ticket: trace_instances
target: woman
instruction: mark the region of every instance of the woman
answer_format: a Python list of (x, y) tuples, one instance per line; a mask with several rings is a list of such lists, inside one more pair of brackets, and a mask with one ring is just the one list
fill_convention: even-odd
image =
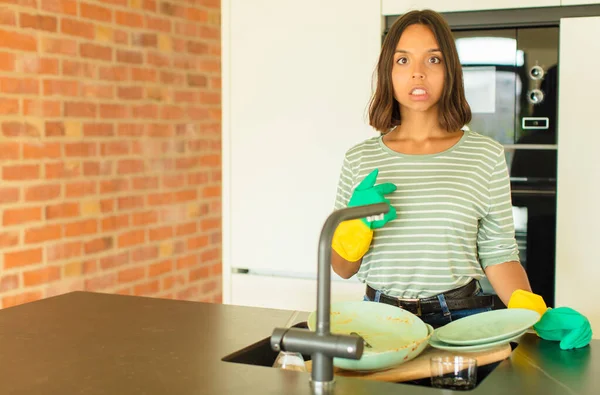
[(332, 265), (335, 272), (345, 279), (355, 275), (367, 284), (366, 299), (398, 305), (420, 316), (425, 321), (436, 327), (454, 319), (492, 309), (491, 296), (483, 296), (477, 280), (486, 275), (498, 296), (506, 305), (515, 289), (531, 291), (527, 276), (519, 260), (513, 222), (509, 180), (503, 147), (490, 138), (464, 128), (471, 118), (471, 112), (465, 97), (460, 63), (450, 28), (438, 13), (427, 10), (407, 13), (395, 22), (384, 41), (377, 68), (377, 86), (370, 108), (370, 124), (382, 135), (367, 140), (351, 148), (346, 154), (339, 182), (335, 208), (388, 201), (392, 210), (383, 217), (348, 221), (339, 226), (334, 237)]

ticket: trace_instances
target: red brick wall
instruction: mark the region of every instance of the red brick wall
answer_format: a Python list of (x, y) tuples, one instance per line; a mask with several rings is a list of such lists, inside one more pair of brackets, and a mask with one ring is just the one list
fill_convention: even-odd
[(220, 0), (0, 0), (0, 209), (2, 225), (0, 229), (0, 296), (2, 308), (74, 290), (85, 290), (217, 302), (221, 302)]

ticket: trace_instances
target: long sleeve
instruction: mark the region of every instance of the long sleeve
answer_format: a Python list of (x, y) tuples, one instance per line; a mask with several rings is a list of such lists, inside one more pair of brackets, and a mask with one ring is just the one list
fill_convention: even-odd
[(347, 206), (352, 194), (353, 178), (351, 166), (347, 154), (344, 159), (339, 179), (338, 184), (335, 202), (334, 209), (337, 210), (347, 207)]
[(514, 220), (512, 210), (512, 205), (510, 185), (510, 180), (504, 153), (503, 149), (499, 156), (490, 180), (489, 187), (489, 209), (487, 215), (480, 220), (477, 240), (479, 260), (484, 269), (488, 266), (502, 263), (510, 261), (519, 261), (519, 253), (515, 237)]

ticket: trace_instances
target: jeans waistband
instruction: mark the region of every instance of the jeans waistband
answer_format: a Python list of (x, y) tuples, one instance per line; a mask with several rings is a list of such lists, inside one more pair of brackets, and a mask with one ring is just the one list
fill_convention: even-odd
[[(480, 291), (480, 286), (477, 280), (473, 280), (465, 285), (460, 287), (431, 297), (419, 299), (401, 299), (386, 295), (380, 292), (379, 302), (397, 306), (419, 316), (427, 314), (443, 312), (448, 309), (450, 311), (457, 310), (489, 307), (493, 306), (493, 297), (488, 295), (480, 296), (475, 295)], [(367, 285), (366, 294), (370, 300), (376, 300), (377, 290)]]

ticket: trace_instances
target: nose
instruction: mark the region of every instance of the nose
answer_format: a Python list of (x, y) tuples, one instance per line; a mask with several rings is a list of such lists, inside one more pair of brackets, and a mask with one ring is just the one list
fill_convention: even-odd
[(424, 79), (425, 77), (425, 76), (422, 72), (418, 71), (414, 71), (412, 74), (412, 79), (415, 80), (420, 79)]
[(413, 65), (412, 75), (412, 79), (414, 80), (419, 79), (423, 79), (425, 78), (424, 71), (419, 63)]

